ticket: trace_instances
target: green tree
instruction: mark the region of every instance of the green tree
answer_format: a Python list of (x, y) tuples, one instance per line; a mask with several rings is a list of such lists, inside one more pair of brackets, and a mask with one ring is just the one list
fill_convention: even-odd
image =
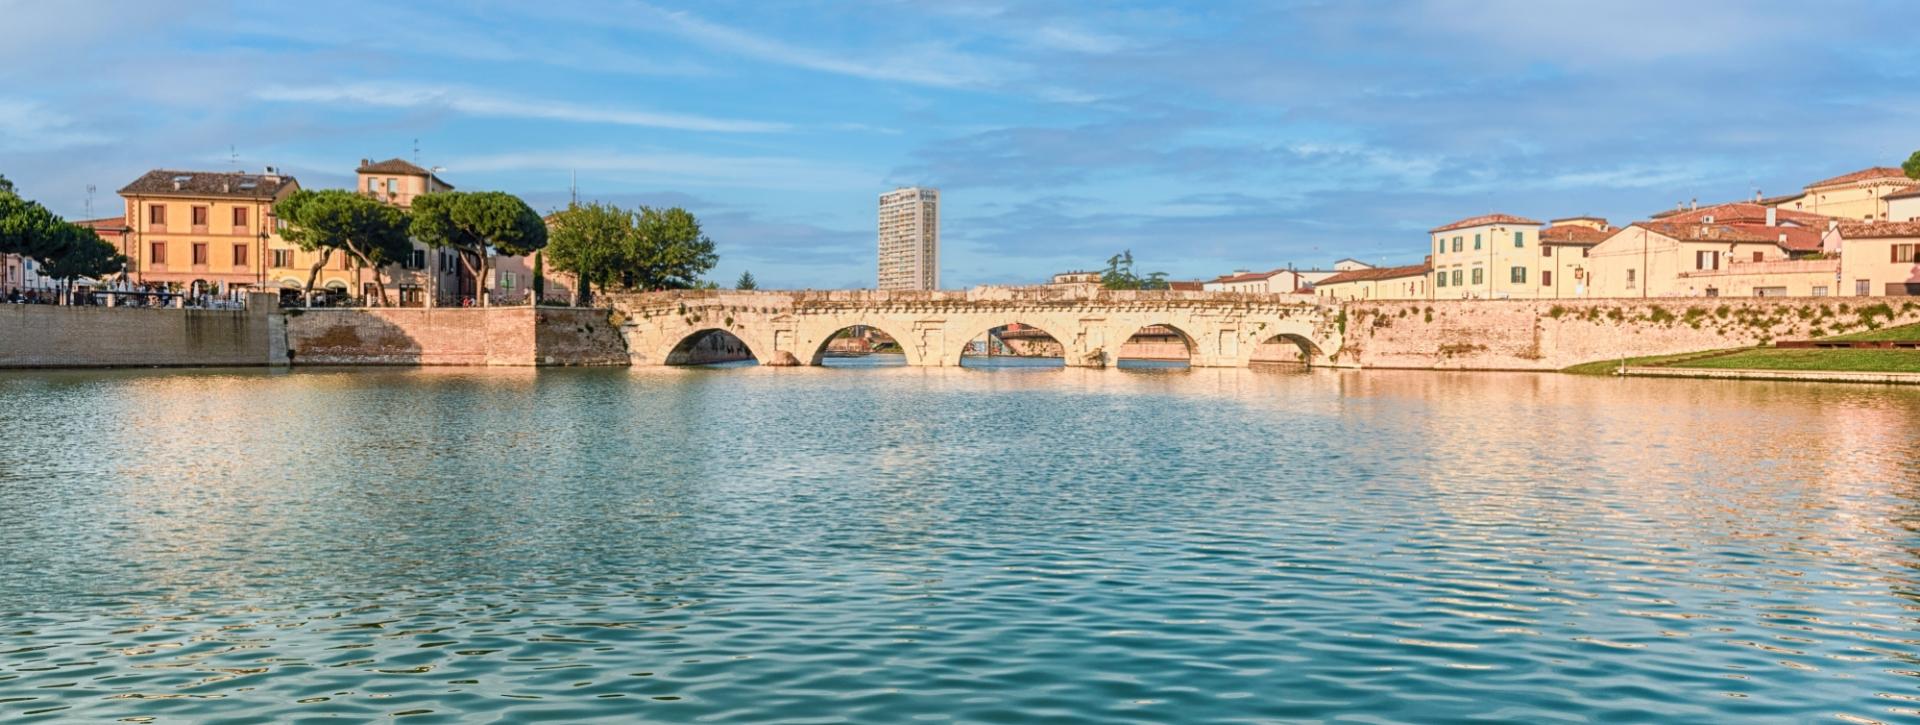
[(750, 271), (743, 271), (736, 283), (736, 289), (741, 290), (753, 290), (757, 289), (757, 282)]
[(367, 196), (344, 190), (300, 190), (275, 205), (275, 213), (288, 224), (282, 237), (308, 251), (321, 251), (321, 257), (310, 271), (306, 289), (311, 291), (321, 268), (335, 251), (345, 254), (355, 267), (356, 279), (361, 268), (372, 268), (381, 305), (391, 305), (383, 273), (385, 266), (402, 262), (412, 254), (412, 244), (408, 237), (409, 225), (406, 212)]
[(574, 303), (579, 306), (590, 304), (593, 286), (597, 285), (604, 291), (619, 279), (637, 235), (633, 214), (616, 206), (594, 202), (583, 205), (576, 203), (553, 215), (549, 235), (549, 245), (542, 256), (551, 256), (555, 269), (572, 273), (575, 277)]
[(2, 174), (0, 174), (0, 193), (14, 193), (15, 189), (14, 184)]
[(1154, 272), (1143, 278), (1134, 272), (1134, 259), (1129, 249), (1109, 258), (1107, 269), (1102, 273), (1101, 284), (1104, 289), (1121, 290), (1161, 290), (1170, 288), (1165, 272)]
[(70, 290), (75, 280), (83, 278), (98, 279), (124, 271), (128, 260), (110, 243), (100, 238), (93, 229), (69, 223), (62, 223), (49, 246), (58, 248), (53, 254), (41, 260), (41, 273), (62, 282), (63, 287)]
[(703, 233), (699, 222), (693, 214), (680, 207), (658, 209), (642, 206), (636, 215), (635, 228), (637, 233), (623, 280), (628, 288), (643, 290), (701, 288), (701, 276), (718, 262), (714, 242)]
[(1916, 150), (1903, 164), (1902, 167), (1905, 173), (1909, 178), (1916, 179), (1920, 179), (1920, 150)]
[(532, 305), (538, 307), (544, 300), (545, 285), (544, 280), (544, 253), (536, 253), (534, 257), (532, 288)]
[(430, 246), (455, 250), (463, 266), (476, 282), (481, 306), (489, 305), (485, 292), (490, 265), (489, 252), (513, 256), (524, 256), (545, 248), (548, 243), (548, 228), (538, 214), (518, 197), (502, 192), (461, 192), (454, 191), (428, 194), (413, 199), (412, 235)]

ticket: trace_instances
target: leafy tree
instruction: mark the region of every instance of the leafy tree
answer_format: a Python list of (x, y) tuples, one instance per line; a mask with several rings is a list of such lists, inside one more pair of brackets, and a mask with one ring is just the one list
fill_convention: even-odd
[(633, 247), (629, 266), (623, 271), (628, 288), (645, 290), (697, 288), (702, 286), (700, 277), (718, 262), (714, 242), (702, 232), (700, 224), (693, 214), (680, 207), (658, 209), (642, 206), (636, 216), (635, 226), (638, 234)]
[(598, 285), (603, 291), (620, 278), (620, 270), (626, 266), (629, 251), (637, 234), (632, 213), (615, 206), (595, 202), (583, 205), (576, 203), (553, 215), (548, 247), (542, 256), (552, 256), (555, 269), (571, 272), (576, 278), (574, 296), (576, 305), (584, 306), (590, 303), (593, 285)]
[(0, 174), (0, 193), (8, 193), (10, 194), (15, 192), (14, 184), (2, 174)]
[(300, 190), (275, 205), (276, 214), (288, 224), (282, 237), (297, 244), (304, 250), (322, 252), (319, 260), (310, 271), (306, 289), (311, 291), (321, 269), (335, 251), (346, 254), (355, 267), (356, 275), (362, 267), (373, 269), (381, 305), (391, 305), (382, 271), (385, 266), (402, 262), (412, 254), (412, 244), (408, 237), (409, 224), (405, 212), (396, 207), (354, 192), (342, 190)]
[(736, 289), (741, 290), (753, 290), (757, 289), (757, 282), (750, 271), (744, 271), (736, 283)]
[(1129, 249), (1108, 259), (1108, 268), (1102, 273), (1101, 282), (1103, 288), (1117, 290), (1151, 290), (1166, 289), (1170, 287), (1164, 272), (1154, 272), (1143, 278), (1134, 272), (1134, 260)]
[(457, 254), (462, 265), (476, 281), (482, 307), (488, 304), (484, 293), (490, 265), (489, 250), (505, 255), (522, 256), (541, 250), (548, 245), (548, 230), (546, 224), (534, 210), (518, 197), (502, 192), (463, 192), (452, 191), (427, 194), (413, 199), (412, 235), (432, 247), (453, 249)]
[(41, 260), (41, 272), (46, 276), (59, 280), (69, 289), (74, 281), (81, 278), (101, 278), (124, 271), (128, 260), (110, 243), (100, 238), (93, 229), (69, 223), (62, 223), (49, 246), (58, 248), (56, 252)]
[(537, 253), (534, 258), (532, 289), (532, 304), (537, 307), (544, 301), (544, 262), (545, 254)]
[(1920, 151), (1916, 151), (1903, 163), (1902, 167), (1905, 173), (1909, 178), (1920, 179)]

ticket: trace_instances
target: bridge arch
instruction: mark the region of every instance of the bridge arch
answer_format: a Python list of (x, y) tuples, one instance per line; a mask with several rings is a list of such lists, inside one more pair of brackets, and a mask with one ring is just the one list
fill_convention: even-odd
[(1202, 356), (1201, 340), (1183, 327), (1164, 320), (1156, 320), (1140, 325), (1123, 324), (1115, 327), (1107, 338), (1115, 344), (1106, 356), (1109, 363), (1116, 365), (1122, 360), (1162, 362), (1184, 362), (1195, 367)]
[[(768, 364), (771, 360), (765, 356), (773, 353), (773, 348), (743, 330), (732, 330), (719, 327), (705, 327), (691, 330), (671, 339), (661, 347), (653, 351), (650, 359), (660, 365), (695, 365), (710, 362), (699, 359), (702, 355), (718, 354), (722, 356), (743, 355), (743, 359), (752, 359), (761, 364)], [(723, 360), (710, 360), (716, 363)]]
[[(1317, 364), (1325, 365), (1326, 355), (1310, 337), (1294, 332), (1282, 332), (1277, 334), (1266, 335), (1249, 355), (1248, 364), (1279, 363), (1291, 363), (1296, 362), (1311, 367)], [(1297, 359), (1290, 356), (1297, 355)]]
[(967, 328), (960, 328), (969, 332), (948, 343), (947, 350), (943, 351), (940, 365), (960, 366), (969, 346), (977, 339), (990, 335), (993, 331), (1016, 325), (1035, 330), (1042, 333), (1061, 347), (1061, 358), (1067, 365), (1071, 365), (1076, 352), (1069, 338), (1064, 338), (1053, 329), (1056, 325), (1045, 326), (1032, 323), (1022, 319), (996, 321), (991, 324), (975, 324)]
[(808, 351), (809, 356), (803, 361), (807, 364), (817, 366), (822, 364), (830, 344), (840, 332), (856, 327), (864, 327), (877, 331), (892, 339), (899, 347), (908, 366), (919, 366), (923, 364), (921, 352), (916, 345), (910, 344), (910, 339), (901, 334), (899, 326), (893, 323), (875, 324), (865, 319), (848, 324), (828, 323), (839, 325), (830, 329), (824, 329), (809, 339), (803, 339), (801, 350)]

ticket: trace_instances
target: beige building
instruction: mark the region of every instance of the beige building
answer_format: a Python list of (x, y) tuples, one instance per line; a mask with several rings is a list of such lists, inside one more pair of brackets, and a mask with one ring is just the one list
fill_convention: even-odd
[[(415, 240), (412, 256), (398, 265), (390, 265), (385, 271), (390, 292), (400, 306), (424, 306), (428, 296), (437, 293), (440, 298), (453, 301), (474, 295), (473, 278), (450, 251), (434, 249)], [(414, 199), (420, 195), (454, 190), (454, 186), (440, 179), (435, 172), (399, 158), (376, 162), (363, 158), (356, 170), (355, 191), (402, 208), (410, 208)], [(369, 269), (358, 282), (363, 294), (370, 298), (378, 295), (377, 285)]]
[[(1315, 282), (1338, 273), (1334, 271), (1318, 270), (1298, 270), (1284, 268), (1261, 272), (1241, 270), (1202, 283), (1202, 290), (1210, 292), (1231, 292), (1269, 294), (1311, 294)], [(1371, 268), (1362, 263), (1345, 260), (1361, 268)]]
[(1573, 217), (1551, 220), (1550, 225), (1539, 232), (1540, 261), (1538, 298), (1577, 298), (1586, 296), (1588, 259), (1592, 248), (1612, 234), (1613, 228), (1607, 220), (1597, 217)]
[(934, 290), (939, 288), (939, 193), (937, 189), (909, 187), (882, 194), (879, 199), (878, 234), (878, 271), (877, 288), (883, 290)]
[(1835, 234), (1842, 250), (1841, 280), (1847, 293), (1856, 296), (1920, 296), (1920, 221), (1842, 224)]
[(1841, 293), (1840, 277), (1842, 261), (1838, 256), (1801, 259), (1769, 259), (1762, 261), (1732, 259), (1718, 269), (1681, 272), (1677, 287), (1683, 289), (1683, 296), (1723, 297), (1823, 297)]
[(1585, 272), (1585, 297), (1617, 298), (1731, 295), (1731, 290), (1714, 286), (1709, 279), (1682, 277), (1687, 273), (1721, 271), (1736, 261), (1744, 263), (1784, 260), (1793, 256), (1820, 254), (1823, 250), (1823, 230), (1796, 226), (1707, 222), (1639, 222), (1618, 230), (1588, 251)]
[(1430, 276), (1434, 270), (1427, 264), (1385, 268), (1367, 267), (1340, 272), (1324, 279), (1314, 286), (1313, 293), (1323, 299), (1342, 301), (1388, 300), (1412, 300), (1431, 299)]
[(1899, 167), (1874, 167), (1808, 184), (1801, 194), (1767, 199), (1768, 205), (1844, 219), (1873, 221), (1890, 219), (1887, 196), (1920, 187), (1920, 180), (1908, 178)]
[(263, 174), (156, 169), (148, 172), (117, 191), (125, 202), (125, 232), (119, 247), (129, 260), (127, 278), (136, 283), (160, 283), (191, 291), (208, 291), (218, 287), (260, 287), (279, 277), (297, 260), (277, 253), (292, 246), (279, 238), (279, 228), (272, 205), (300, 188), (297, 180), (269, 169)]
[(1920, 186), (1909, 189), (1888, 194), (1881, 198), (1886, 202), (1888, 211), (1886, 220), (1899, 222), (1910, 221), (1920, 221)]
[(1434, 299), (1477, 299), (1534, 298), (1539, 296), (1538, 275), (1541, 266), (1538, 239), (1540, 222), (1508, 214), (1490, 214), (1461, 220), (1430, 230), (1430, 248), (1432, 252), (1432, 294)]

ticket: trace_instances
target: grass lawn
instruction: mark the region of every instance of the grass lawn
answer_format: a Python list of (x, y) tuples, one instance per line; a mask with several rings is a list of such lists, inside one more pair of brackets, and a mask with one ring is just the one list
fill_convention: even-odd
[(1920, 324), (1905, 325), (1824, 338), (1819, 339), (1834, 341), (1903, 341), (1920, 340)]
[(1855, 350), (1839, 349), (1777, 349), (1763, 348), (1705, 358), (1669, 366), (1677, 368), (1787, 370), (1814, 371), (1907, 372), (1920, 372), (1920, 351), (1910, 350), (1870, 349)]
[[(1625, 363), (1629, 366), (1663, 366), (1697, 357), (1733, 352), (1729, 350), (1705, 351), (1668, 355), (1627, 358)], [(1620, 366), (1620, 360), (1614, 359), (1580, 364), (1562, 369), (1561, 372), (1566, 373), (1588, 375), (1612, 375)]]

